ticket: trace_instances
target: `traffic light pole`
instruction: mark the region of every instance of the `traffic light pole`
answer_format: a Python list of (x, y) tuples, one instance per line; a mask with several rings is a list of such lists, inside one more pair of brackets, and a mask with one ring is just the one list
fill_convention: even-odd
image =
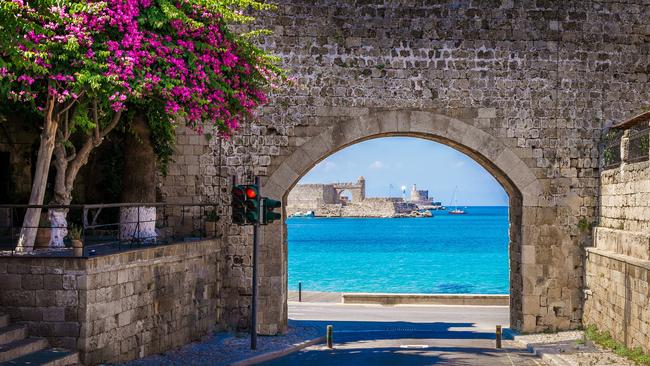
[[(257, 299), (258, 291), (257, 287), (258, 280), (257, 276), (258, 262), (257, 260), (258, 254), (259, 229), (260, 225), (258, 219), (254, 225), (253, 238), (252, 265), (253, 269), (252, 278), (252, 293), (251, 316), (251, 344), (250, 348), (254, 351), (257, 347)], [(255, 178), (255, 184), (258, 188), (258, 196), (261, 197), (260, 180), (257, 175)], [(260, 208), (260, 218), (263, 211), (263, 200), (261, 200), (259, 210)]]

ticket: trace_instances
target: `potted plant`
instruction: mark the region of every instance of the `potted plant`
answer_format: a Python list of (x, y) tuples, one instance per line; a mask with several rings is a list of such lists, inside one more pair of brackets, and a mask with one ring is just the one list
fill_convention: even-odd
[(205, 218), (204, 230), (205, 232), (205, 237), (209, 237), (208, 238), (217, 236), (217, 221), (219, 220), (219, 216), (216, 210), (211, 210), (206, 213)]
[(68, 233), (67, 237), (70, 239), (73, 250), (73, 254), (78, 257), (83, 255), (82, 229), (81, 227), (73, 224), (68, 225)]

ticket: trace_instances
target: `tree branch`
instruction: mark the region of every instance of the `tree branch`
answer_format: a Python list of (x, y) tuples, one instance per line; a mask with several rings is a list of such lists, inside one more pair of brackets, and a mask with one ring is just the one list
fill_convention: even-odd
[(101, 132), (100, 137), (101, 138), (105, 137), (105, 136), (113, 130), (117, 125), (118, 124), (121, 117), (122, 111), (118, 111), (120, 112), (115, 112), (115, 113), (111, 121), (107, 127)]
[(67, 154), (66, 160), (69, 162), (73, 161), (76, 157), (76, 148), (71, 143), (71, 147), (70, 145), (72, 151), (71, 154)]
[(69, 114), (66, 110), (64, 121), (64, 136), (65, 140), (69, 140), (71, 133), (70, 129), (69, 128)]
[(58, 117), (59, 117), (64, 113), (69, 110), (72, 106), (74, 106), (78, 99), (82, 97), (85, 93), (85, 91), (81, 91), (83, 92), (80, 92), (76, 99), (72, 99), (67, 106), (62, 109), (62, 110), (58, 112)]
[(116, 112), (108, 126), (101, 131), (99, 135), (99, 139), (95, 139), (95, 135), (88, 136), (81, 147), (77, 152), (74, 158), (69, 161), (69, 165), (66, 173), (66, 186), (68, 190), (72, 191), (72, 186), (80, 168), (86, 164), (92, 150), (96, 147), (100, 145), (104, 137), (116, 127), (121, 117), (121, 112)]

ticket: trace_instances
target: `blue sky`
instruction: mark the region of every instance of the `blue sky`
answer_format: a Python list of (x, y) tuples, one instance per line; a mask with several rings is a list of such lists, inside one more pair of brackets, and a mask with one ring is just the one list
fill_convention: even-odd
[(428, 189), (430, 196), (448, 206), (453, 196), (454, 188), (458, 186), (457, 200), (459, 205), (508, 205), (508, 196), (499, 183), (482, 167), (469, 157), (454, 149), (432, 141), (407, 137), (390, 137), (370, 140), (353, 145), (330, 156), (317, 165), (302, 178), (300, 183), (323, 183), (356, 181), (359, 176), (364, 176), (366, 180), (366, 195), (370, 197), (386, 197), (391, 191), (391, 196), (401, 196), (400, 186), (407, 186), (407, 195), (413, 183), (418, 185), (418, 189)]

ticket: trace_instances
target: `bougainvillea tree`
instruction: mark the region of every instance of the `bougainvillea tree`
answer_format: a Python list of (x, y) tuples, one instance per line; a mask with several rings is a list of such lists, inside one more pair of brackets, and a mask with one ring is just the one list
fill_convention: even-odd
[[(143, 111), (157, 111), (146, 115), (154, 131), (164, 131), (159, 136), (174, 136), (169, 133), (179, 119), (200, 133), (207, 131), (225, 136), (235, 133), (242, 120), (252, 113), (257, 106), (266, 102), (266, 89), (282, 79), (282, 72), (276, 65), (277, 60), (249, 42), (249, 37), (260, 33), (236, 34), (228, 29), (228, 23), (251, 21), (250, 17), (243, 15), (240, 9), (267, 10), (272, 6), (252, 0), (108, 0), (96, 1), (74, 0), (4, 0), (0, 5), (0, 93), (14, 103), (28, 104), (43, 117), (43, 123), (30, 202), (34, 205), (43, 203), (48, 171), (53, 156), (56, 169), (53, 204), (69, 205), (74, 181), (80, 169), (88, 160), (90, 154), (123, 119), (127, 108), (136, 106)], [(30, 250), (33, 244), (40, 213), (40, 209), (31, 209), (26, 213), (17, 249)], [(54, 227), (65, 228), (65, 211), (54, 210), (49, 214)], [(54, 231), (54, 245), (62, 245), (64, 230)]]

